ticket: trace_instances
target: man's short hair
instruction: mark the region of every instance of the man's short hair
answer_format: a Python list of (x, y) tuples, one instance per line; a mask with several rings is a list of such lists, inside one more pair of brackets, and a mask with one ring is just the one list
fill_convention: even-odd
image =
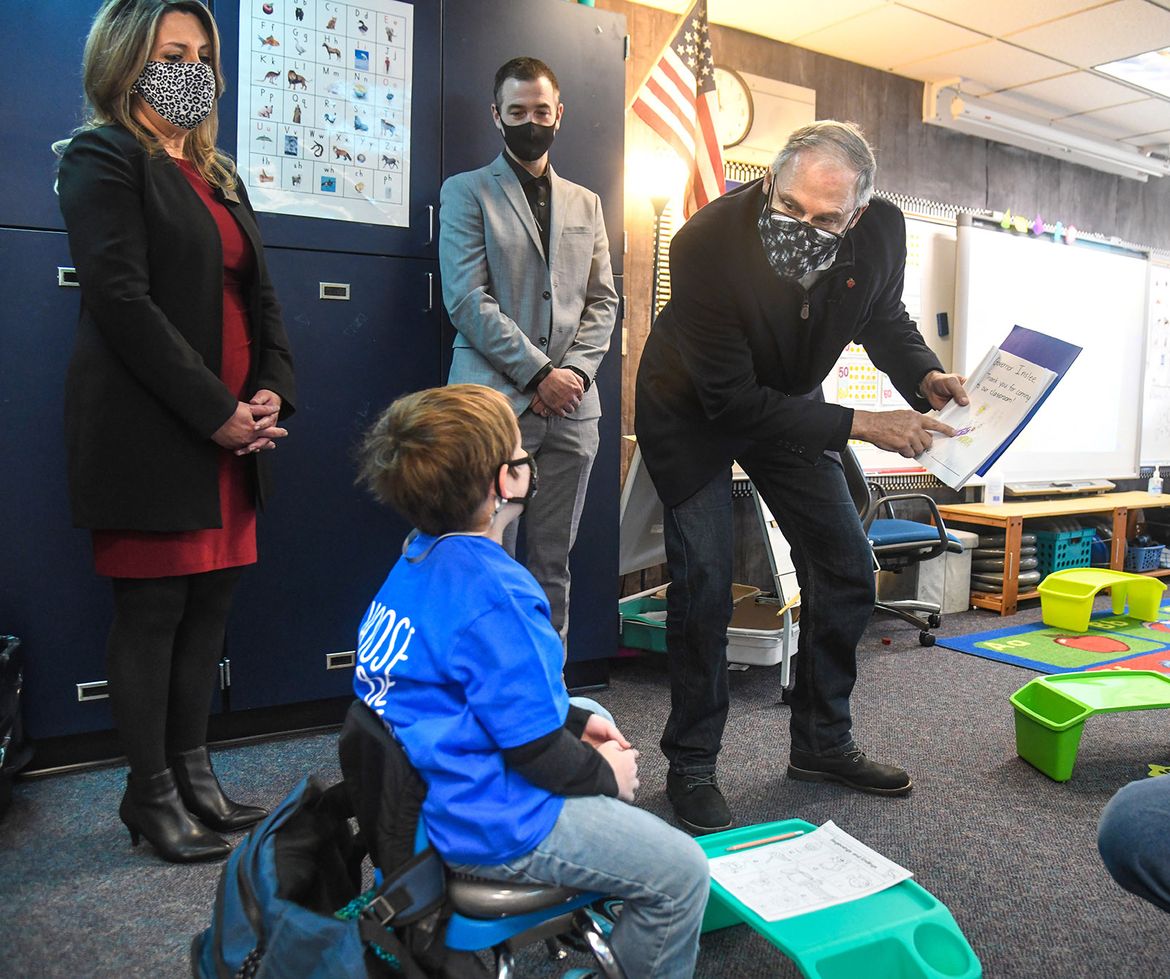
[(510, 78), (522, 81), (534, 81), (542, 77), (548, 78), (559, 99), (559, 84), (555, 75), (551, 68), (541, 60), (526, 56), (512, 58), (498, 69), (495, 76), (493, 95), (497, 109), (501, 109), (500, 96), (503, 83)]
[(802, 152), (811, 150), (828, 155), (857, 174), (855, 186), (855, 207), (867, 204), (872, 194), (877, 165), (873, 152), (859, 127), (854, 123), (831, 120), (821, 120), (794, 131), (771, 165), (773, 178), (777, 177), (784, 166)]
[(516, 417), (508, 400), (499, 392), (482, 385), (458, 384), (419, 391), (398, 398), (383, 412), (365, 434), (358, 451), (359, 472), (357, 482), (366, 486), (375, 498), (396, 510), (413, 526), (430, 535), (477, 529), (472, 526), (501, 465), (512, 459), (518, 436)]

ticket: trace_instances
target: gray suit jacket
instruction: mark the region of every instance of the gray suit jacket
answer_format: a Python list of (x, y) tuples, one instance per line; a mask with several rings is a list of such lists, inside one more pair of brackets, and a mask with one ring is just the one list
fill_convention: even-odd
[[(559, 367), (574, 366), (593, 379), (609, 345), (619, 303), (613, 284), (606, 231), (598, 195), (556, 175), (550, 164), (551, 205), (550, 260), (546, 263), (538, 229), (518, 178), (502, 154), (488, 166), (449, 177), (441, 188), (439, 254), (444, 303), (457, 332), (448, 383), (482, 383), (506, 394), (518, 416), (527, 409), (534, 395), (523, 388), (548, 361)], [(592, 384), (572, 418), (588, 419), (602, 414), (596, 385)]]

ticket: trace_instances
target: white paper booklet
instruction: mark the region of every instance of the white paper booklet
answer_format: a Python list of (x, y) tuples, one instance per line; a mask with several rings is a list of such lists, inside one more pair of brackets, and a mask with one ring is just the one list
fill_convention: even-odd
[(854, 838), (829, 821), (817, 829), (801, 836), (710, 858), (711, 877), (738, 900), (767, 921), (777, 921), (861, 898), (881, 891), (911, 877), (911, 872), (894, 863)]
[(921, 465), (953, 489), (960, 489), (987, 460), (998, 454), (1001, 447), (1012, 440), (1044, 393), (1059, 378), (1055, 372), (993, 346), (966, 381), (969, 405), (960, 406), (953, 401), (931, 416), (955, 428), (956, 436), (946, 437), (932, 432), (933, 446), (915, 458)]

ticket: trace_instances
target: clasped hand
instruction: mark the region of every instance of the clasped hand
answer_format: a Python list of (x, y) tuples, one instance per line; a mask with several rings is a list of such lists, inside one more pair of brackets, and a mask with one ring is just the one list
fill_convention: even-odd
[(276, 449), (276, 439), (287, 437), (288, 431), (276, 424), (282, 404), (280, 396), (265, 388), (256, 393), (248, 403), (238, 401), (235, 413), (211, 436), (214, 442), (240, 456), (268, 449)]
[(596, 748), (613, 770), (619, 791), (618, 798), (632, 804), (640, 784), (637, 773), (637, 761), (639, 754), (624, 737), (614, 724), (597, 714), (591, 714), (582, 733), (582, 740)]
[(532, 410), (539, 416), (546, 417), (553, 415), (564, 417), (575, 411), (580, 404), (585, 392), (581, 377), (575, 372), (567, 368), (555, 368), (537, 385), (537, 393), (531, 404)]

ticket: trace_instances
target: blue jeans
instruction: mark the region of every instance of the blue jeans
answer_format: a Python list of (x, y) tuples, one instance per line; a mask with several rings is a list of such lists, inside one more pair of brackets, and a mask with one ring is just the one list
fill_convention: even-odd
[(1170, 850), (1167, 846), (1167, 835), (1170, 830), (1170, 776), (1163, 776), (1132, 782), (1118, 791), (1106, 805), (1100, 818), (1098, 830), (1098, 847), (1106, 868), (1121, 887), (1170, 913)]
[[(811, 462), (770, 446), (757, 446), (737, 459), (769, 507), (790, 547), (802, 593), (795, 687), (791, 699), (791, 748), (821, 754), (845, 748), (852, 739), (849, 699), (856, 677), (856, 647), (872, 615), (875, 600), (872, 550), (863, 531), (838, 459), (826, 454)], [(728, 711), (726, 632), (731, 615), (732, 537), (731, 469), (727, 469), (680, 505), (664, 508), (664, 533), (669, 577), (666, 636), (671, 684), (671, 711), (660, 743), (674, 773), (687, 775), (714, 771)]]
[(614, 953), (629, 979), (684, 979), (693, 975), (698, 949), (699, 934), (709, 891), (709, 866), (705, 855), (693, 839), (649, 813), (609, 796), (568, 797), (551, 833), (531, 852), (505, 864), (491, 866), (451, 864), (452, 870), (490, 879), (568, 886), (621, 898), (626, 901), (610, 939)]

